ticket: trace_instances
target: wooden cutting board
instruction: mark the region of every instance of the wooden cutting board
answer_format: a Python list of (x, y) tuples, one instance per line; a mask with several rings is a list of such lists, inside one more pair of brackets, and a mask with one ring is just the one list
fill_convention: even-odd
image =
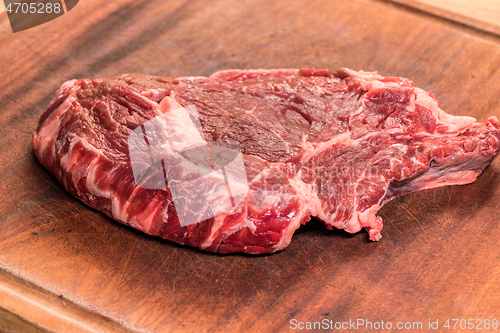
[(457, 115), (471, 115), (484, 122), (491, 114), (500, 117), (500, 38), (494, 30), (485, 31), (409, 8), (405, 1), (391, 2), (368, 0), (306, 1), (292, 0), (284, 2), (215, 0), (131, 1), (102, 1), (86, 0), (62, 17), (38, 27), (14, 34), (10, 30), (5, 12), (0, 20), (0, 331), (40, 331), (247, 332), (288, 332), (300, 322), (345, 323), (361, 320), (375, 324), (422, 323), (422, 331), (428, 331), (429, 322), (438, 322), (440, 331), (454, 331), (443, 328), (447, 319), (472, 319), (476, 329), (483, 320), (500, 320), (500, 160), (494, 161), (472, 185), (440, 188), (411, 194), (390, 202), (379, 213), (385, 225), (381, 242), (370, 242), (366, 232), (351, 235), (339, 230), (329, 231), (315, 219), (299, 230), (286, 250), (270, 255), (216, 255), (151, 237), (115, 222), (71, 197), (34, 158), (31, 137), (39, 117), (58, 87), (68, 79), (107, 77), (129, 72), (163, 75), (207, 75), (221, 69), (308, 67), (336, 69), (342, 67), (407, 77), (437, 97), (445, 111)]

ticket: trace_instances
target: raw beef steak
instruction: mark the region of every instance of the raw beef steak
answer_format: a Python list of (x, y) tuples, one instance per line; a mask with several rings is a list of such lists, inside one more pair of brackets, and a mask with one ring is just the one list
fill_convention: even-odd
[(33, 142), (36, 157), (72, 195), (114, 219), (152, 235), (213, 252), (269, 253), (283, 249), (290, 243), (293, 233), (313, 215), (322, 220), (328, 228), (337, 227), (352, 234), (366, 228), (372, 241), (381, 239), (382, 219), (375, 214), (386, 202), (406, 193), (446, 185), (472, 183), (499, 151), (500, 129), (497, 118), (492, 117), (485, 123), (476, 123), (474, 118), (449, 115), (440, 109), (435, 98), (406, 79), (350, 70), (285, 69), (281, 70), (234, 70), (218, 72), (209, 77), (160, 77), (132, 74), (106, 79), (68, 81), (62, 85), (41, 117)]

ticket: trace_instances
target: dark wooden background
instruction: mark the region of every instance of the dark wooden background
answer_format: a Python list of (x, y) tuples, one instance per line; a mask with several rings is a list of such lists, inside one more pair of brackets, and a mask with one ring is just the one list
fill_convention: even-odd
[[(131, 0), (109, 1), (83, 0), (70, 13), (39, 27), (12, 34), (5, 13), (0, 16), (0, 292), (0, 330), (12, 329), (18, 322), (31, 321), (32, 329), (61, 329), (66, 322), (85, 329), (160, 332), (290, 332), (290, 321), (351, 320), (422, 322), (425, 331), (429, 320), (439, 320), (441, 330), (446, 319), (500, 319), (500, 159), (492, 163), (474, 184), (441, 188), (408, 195), (387, 204), (380, 213), (385, 225), (381, 242), (370, 242), (365, 231), (351, 236), (342, 231), (328, 231), (315, 219), (299, 230), (288, 248), (277, 254), (260, 256), (211, 254), (151, 237), (115, 222), (71, 197), (35, 159), (31, 139), (39, 117), (58, 87), (68, 79), (107, 77), (129, 72), (163, 75), (207, 75), (222, 69), (309, 67), (334, 69), (344, 67), (407, 77), (439, 98), (442, 108), (452, 114), (473, 116), (482, 122), (492, 115), (500, 117), (500, 38), (494, 34), (451, 22), (399, 4), (373, 0), (207, 1), (203, 0), (143, 1)], [(38, 317), (31, 314), (39, 304), (50, 315)], [(34, 304), (25, 300), (35, 294), (39, 296)]]

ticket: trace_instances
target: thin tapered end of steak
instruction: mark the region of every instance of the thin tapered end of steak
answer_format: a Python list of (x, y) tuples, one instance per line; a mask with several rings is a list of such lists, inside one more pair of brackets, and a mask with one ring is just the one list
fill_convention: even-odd
[(435, 98), (406, 79), (350, 70), (281, 69), (277, 70), (234, 70), (218, 72), (209, 77), (157, 77), (131, 73), (110, 79), (72, 80), (62, 85), (41, 117), (33, 141), (36, 157), (72, 195), (112, 218), (149, 234), (214, 252), (270, 253), (283, 249), (290, 243), (293, 233), (313, 216), (321, 219), (328, 228), (340, 228), (352, 234), (366, 228), (372, 241), (381, 239), (382, 221), (376, 214), (385, 203), (405, 193), (447, 185), (472, 183), (499, 152), (500, 128), (497, 118), (491, 116), (486, 123), (477, 123), (475, 118), (449, 115), (440, 109)]

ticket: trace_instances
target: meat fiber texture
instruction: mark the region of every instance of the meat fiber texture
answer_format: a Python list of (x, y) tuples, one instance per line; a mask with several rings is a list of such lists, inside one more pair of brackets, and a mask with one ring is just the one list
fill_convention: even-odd
[[(118, 221), (155, 236), (208, 251), (224, 253), (241, 252), (256, 254), (276, 252), (288, 246), (295, 231), (313, 216), (318, 218), (330, 229), (335, 227), (353, 234), (365, 228), (373, 242), (381, 239), (382, 219), (375, 214), (386, 203), (403, 194), (440, 186), (472, 183), (499, 151), (500, 128), (497, 118), (491, 116), (486, 123), (477, 123), (474, 118), (450, 115), (441, 110), (435, 98), (406, 78), (380, 76), (376, 73), (349, 70), (280, 69), (276, 70), (232, 70), (216, 72), (209, 77), (159, 77), (129, 73), (111, 79), (73, 80), (63, 83), (41, 117), (32, 141), (37, 158), (73, 196)], [(158, 187), (141, 185), (133, 171), (130, 141), (132, 133), (144, 133), (144, 123), (162, 118), (156, 125), (175, 132), (167, 148), (175, 155), (175, 139), (180, 146), (191, 140), (211, 146), (214, 155), (214, 143), (231, 145), (233, 154), (239, 156), (245, 177), (233, 177), (229, 188), (227, 175), (191, 172), (184, 162), (164, 154), (156, 176), (175, 176), (175, 182), (158, 181)], [(179, 203), (186, 203), (194, 191), (218, 202), (225, 209), (213, 210), (200, 200), (200, 208), (183, 210)], [(190, 107), (197, 115), (170, 117), (174, 110)], [(180, 216), (187, 215), (201, 217), (194, 223), (181, 223)], [(234, 191), (229, 206), (223, 196)], [(191, 165), (202, 164), (191, 157)], [(156, 148), (164, 147), (160, 141)]]

